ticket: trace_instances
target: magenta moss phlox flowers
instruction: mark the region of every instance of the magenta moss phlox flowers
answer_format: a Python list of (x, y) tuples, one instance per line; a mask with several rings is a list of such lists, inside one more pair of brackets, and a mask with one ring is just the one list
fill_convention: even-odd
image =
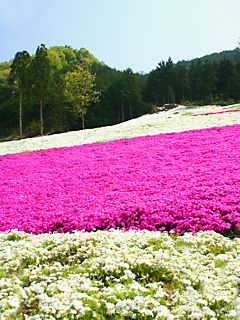
[(71, 232), (75, 230), (85, 230), (117, 228), (159, 230), (172, 230), (181, 234), (186, 231), (195, 232), (199, 230), (214, 230), (222, 233), (230, 231), (238, 235), (240, 227), (240, 125), (229, 126), (187, 131), (179, 133), (172, 133), (118, 140), (102, 143), (96, 143), (79, 146), (58, 148), (0, 156), (0, 189), (0, 231), (16, 229), (36, 234), (46, 232)]
[(227, 110), (216, 112), (212, 112), (197, 114), (192, 114), (189, 116), (199, 116), (206, 115), (217, 114), (231, 112), (235, 112), (240, 111), (240, 109), (236, 109), (232, 110)]

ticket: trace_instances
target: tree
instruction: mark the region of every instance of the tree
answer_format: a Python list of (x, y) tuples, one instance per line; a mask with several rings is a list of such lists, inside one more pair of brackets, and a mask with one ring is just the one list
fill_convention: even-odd
[(10, 67), (10, 82), (12, 83), (16, 83), (17, 86), (19, 91), (19, 135), (21, 140), (22, 138), (22, 96), (23, 90), (28, 80), (29, 71), (30, 57), (29, 53), (27, 51), (23, 51), (21, 52), (17, 52), (15, 55), (13, 62)]
[(185, 66), (181, 64), (176, 64), (175, 67), (175, 84), (177, 99), (178, 103), (184, 102), (187, 97), (187, 95), (189, 88), (188, 70), (189, 69)]
[(40, 129), (41, 137), (43, 134), (43, 103), (47, 96), (47, 95), (51, 80), (51, 68), (50, 63), (47, 52), (48, 50), (44, 44), (41, 44), (37, 49), (35, 57), (33, 61), (33, 73), (35, 88), (36, 96), (38, 97), (40, 105)]
[(85, 129), (84, 119), (87, 109), (91, 103), (96, 103), (99, 99), (100, 92), (95, 90), (95, 74), (91, 74), (86, 64), (83, 63), (78, 65), (74, 71), (68, 72), (65, 76), (65, 81), (66, 81), (64, 93), (68, 101), (72, 103), (73, 112), (75, 113), (77, 117), (81, 116), (82, 122), (82, 129)]
[(217, 79), (218, 77), (217, 85), (218, 93), (225, 99), (226, 99), (231, 96), (231, 93), (232, 79), (234, 79), (234, 67), (232, 63), (228, 60), (226, 59), (224, 59), (219, 62), (217, 72)]
[(216, 68), (217, 70), (216, 63), (214, 62), (210, 63), (207, 59), (204, 63), (202, 72), (203, 78), (204, 86), (203, 86), (205, 90), (204, 89), (205, 96), (210, 95), (210, 98), (211, 104), (214, 104), (213, 98), (213, 94), (215, 90), (216, 86)]

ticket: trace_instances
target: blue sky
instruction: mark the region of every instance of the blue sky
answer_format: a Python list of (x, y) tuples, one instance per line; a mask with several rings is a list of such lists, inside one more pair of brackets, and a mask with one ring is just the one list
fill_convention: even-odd
[(0, 37), (1, 41), (0, 56), (0, 62), (9, 61), (17, 51), (27, 50), (31, 55), (42, 42), (49, 47), (56, 45), (69, 45), (75, 49), (86, 48), (97, 58), (112, 67), (121, 70), (131, 67), (135, 72), (141, 71), (148, 72), (156, 67), (161, 60), (167, 60), (169, 56), (176, 62), (180, 60), (186, 60), (212, 53), (236, 48), (240, 39), (240, 0), (40, 0), (0, 0)]

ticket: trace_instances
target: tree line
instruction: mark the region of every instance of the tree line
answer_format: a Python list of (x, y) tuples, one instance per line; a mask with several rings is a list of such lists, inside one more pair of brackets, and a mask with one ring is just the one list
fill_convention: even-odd
[[(114, 70), (98, 60), (87, 50), (83, 48), (79, 50), (73, 49), (69, 46), (57, 46), (49, 48), (42, 44), (37, 49), (35, 54), (31, 56), (27, 51), (18, 52), (12, 61), (0, 64), (0, 136), (2, 140), (48, 134), (111, 125), (125, 121), (148, 113), (153, 105), (160, 106), (166, 103), (195, 104), (199, 105), (210, 104), (226, 104), (240, 101), (240, 59), (233, 63), (225, 57), (223, 59), (211, 61), (198, 59), (187, 64), (181, 62), (176, 64), (169, 58), (166, 62), (162, 61), (149, 74), (135, 73), (129, 68), (123, 71)], [(234, 49), (234, 55), (240, 57), (240, 49)]]
[(235, 64), (224, 58), (217, 62), (218, 61), (209, 62), (208, 60), (202, 61), (200, 59), (193, 61), (188, 65), (181, 63), (174, 64), (170, 57), (167, 62), (161, 61), (156, 68), (150, 72), (146, 84), (144, 94), (144, 100), (151, 102), (158, 106), (168, 102), (183, 104), (195, 104), (199, 105), (210, 104), (229, 104), (240, 101), (240, 49), (239, 52), (239, 61)]
[[(29, 90), (32, 91), (39, 102), (40, 110), (40, 135), (43, 136), (43, 105), (46, 101), (48, 96), (50, 87), (54, 80), (50, 62), (47, 52), (47, 47), (43, 44), (37, 48), (36, 54), (32, 60), (28, 52), (27, 51), (17, 52), (11, 65), (10, 66), (9, 83), (16, 86), (19, 96), (19, 137), (22, 138), (22, 100), (23, 94), (26, 90), (26, 97), (29, 93)], [(65, 80), (65, 88), (64, 93), (67, 101), (72, 102), (72, 109), (76, 115), (82, 117), (82, 127), (84, 130), (84, 117), (87, 107), (92, 102), (97, 102), (99, 93), (94, 88), (95, 75), (91, 74), (88, 69), (88, 65), (83, 58), (81, 63), (77, 64), (75, 70), (67, 72), (62, 80)]]
[(31, 56), (27, 51), (17, 52), (12, 61), (0, 64), (0, 134), (3, 139), (16, 137), (20, 138), (53, 133), (90, 128), (115, 124), (141, 115), (147, 112), (148, 108), (142, 98), (142, 88), (146, 77), (133, 73), (130, 68), (122, 72), (112, 69), (98, 60), (86, 49), (75, 50), (68, 46), (56, 46), (48, 49), (42, 44), (37, 49), (35, 54)]

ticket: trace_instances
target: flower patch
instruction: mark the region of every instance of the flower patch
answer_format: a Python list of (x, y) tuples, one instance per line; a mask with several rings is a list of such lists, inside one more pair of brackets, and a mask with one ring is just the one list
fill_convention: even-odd
[(240, 125), (195, 130), (178, 133), (172, 133), (118, 140), (72, 147), (57, 148), (24, 153), (0, 156), (0, 189), (0, 231), (16, 229), (30, 233), (69, 232), (76, 230), (107, 230), (111, 228), (167, 231), (171, 230), (181, 234), (187, 231), (195, 233), (200, 230), (214, 230), (225, 235), (235, 236), (239, 235), (240, 225)]
[(186, 233), (182, 236), (175, 236), (166, 232), (137, 231), (133, 230), (126, 232), (112, 229), (108, 231), (44, 234), (32, 235), (14, 230), (0, 233), (0, 248), (1, 252), (0, 267), (0, 309), (1, 319), (37, 320), (46, 319), (152, 319), (167, 320), (206, 319), (211, 320), (215, 319), (238, 320), (240, 315), (240, 300), (239, 293), (240, 271), (240, 239), (229, 239), (211, 231), (198, 232), (197, 234)]
[(212, 112), (197, 114), (192, 114), (189, 116), (197, 116), (206, 115), (217, 114), (231, 112), (235, 112), (240, 111), (240, 109), (236, 109), (232, 110), (227, 110), (216, 112)]

